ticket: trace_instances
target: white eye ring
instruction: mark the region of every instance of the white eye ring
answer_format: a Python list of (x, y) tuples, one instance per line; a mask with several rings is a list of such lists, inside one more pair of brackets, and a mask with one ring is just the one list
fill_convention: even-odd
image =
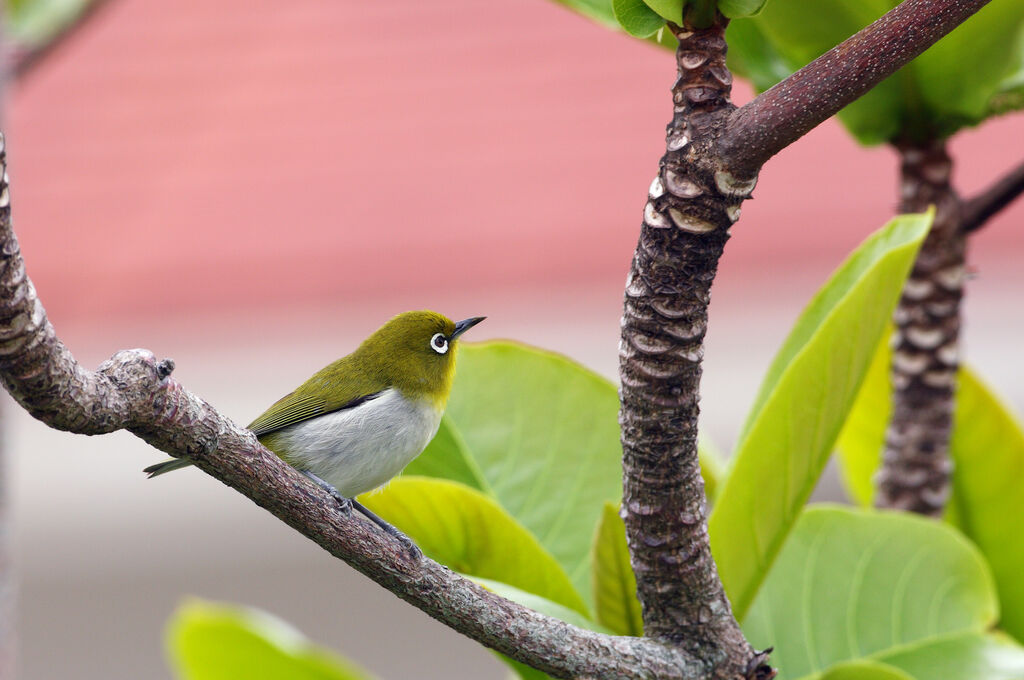
[(448, 339), (441, 333), (435, 333), (430, 340), (430, 347), (439, 354), (446, 354), (449, 348)]

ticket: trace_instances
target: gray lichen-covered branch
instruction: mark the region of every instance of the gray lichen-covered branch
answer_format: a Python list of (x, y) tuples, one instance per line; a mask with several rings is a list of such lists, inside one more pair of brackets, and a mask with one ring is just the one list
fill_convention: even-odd
[(540, 614), (498, 596), (429, 559), (411, 560), (401, 546), (371, 524), (343, 513), (331, 497), (263, 447), (252, 433), (238, 426), (173, 380), (171, 360), (159, 360), (146, 350), (121, 350), (92, 373), (81, 366), (57, 337), (28, 277), (11, 224), (10, 196), (3, 142), (0, 136), (0, 300), (0, 378), (13, 397), (36, 418), (53, 427), (81, 434), (102, 434), (124, 429), (172, 456), (188, 456), (199, 468), (241, 493), (393, 593), (456, 630), (496, 650), (557, 677), (606, 679), (649, 678), (692, 680), (708, 677), (708, 667), (682, 650), (651, 639), (601, 635)]

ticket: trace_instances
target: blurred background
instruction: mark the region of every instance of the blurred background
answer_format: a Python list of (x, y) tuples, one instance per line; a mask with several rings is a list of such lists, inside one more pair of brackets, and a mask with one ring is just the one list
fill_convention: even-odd
[[(92, 368), (119, 348), (142, 346), (176, 360), (178, 380), (242, 424), (399, 311), (430, 307), (455, 318), (488, 315), (471, 339), (510, 337), (562, 352), (614, 380), (622, 288), (638, 230), (643, 198), (663, 149), (674, 63), (667, 53), (589, 23), (546, 0), (436, 0), (432, 2), (107, 0), (89, 21), (7, 90), (5, 117), (15, 222), (30, 274), (58, 332), (82, 363)], [(503, 678), (506, 671), (489, 653), (391, 596), (217, 481), (191, 470), (148, 482), (140, 469), (164, 457), (129, 434), (87, 438), (52, 431), (28, 417), (4, 394), (2, 404), (19, 594), (20, 677), (27, 678), (171, 678), (163, 656), (163, 623), (187, 594), (259, 606), (290, 621), (316, 641), (350, 656), (382, 678)], [(704, 429), (728, 450), (774, 350), (808, 298), (852, 247), (889, 218), (897, 202), (896, 159), (888, 149), (861, 150), (831, 121), (771, 161), (733, 234), (714, 289), (702, 401)], [(1018, 203), (973, 238), (965, 340), (967, 356), (1010, 403), (1024, 409), (1024, 365), (1017, 352), (1024, 327), (1019, 311), (1024, 282), (1024, 206)], [(1024, 119), (1017, 115), (959, 135), (954, 146), (956, 186), (969, 196), (1019, 160)], [(842, 497), (835, 481), (824, 481), (823, 497)], [(752, 92), (738, 82), (735, 103), (747, 102)]]

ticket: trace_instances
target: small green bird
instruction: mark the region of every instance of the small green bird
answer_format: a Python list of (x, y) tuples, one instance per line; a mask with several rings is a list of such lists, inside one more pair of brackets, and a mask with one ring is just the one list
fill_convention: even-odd
[[(456, 322), (432, 311), (411, 311), (396, 316), (366, 339), (354, 352), (323, 368), (290, 394), (279, 400), (248, 426), (263, 445), (330, 493), (347, 513), (354, 507), (419, 557), (420, 551), (405, 535), (355, 501), (355, 496), (382, 486), (424, 450), (436, 433), (451, 389), (455, 368), (455, 344), (460, 335), (486, 318), (475, 317)], [(145, 468), (150, 478), (192, 464), (187, 458), (176, 458)]]

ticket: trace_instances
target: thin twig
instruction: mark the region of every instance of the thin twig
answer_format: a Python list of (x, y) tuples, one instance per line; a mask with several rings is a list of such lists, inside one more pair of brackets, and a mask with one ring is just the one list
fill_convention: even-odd
[(989, 188), (975, 197), (966, 201), (962, 209), (961, 228), (964, 233), (970, 233), (977, 230), (983, 226), (994, 216), (1009, 205), (1024, 192), (1024, 161), (1006, 174)]
[[(319, 545), (403, 599), (468, 637), (558, 678), (585, 677), (609, 679), (646, 678), (693, 680), (707, 677), (712, 671), (682, 650), (651, 639), (603, 635), (545, 616), (498, 596), (430, 559), (412, 560), (398, 543), (355, 515), (344, 515), (333, 499), (263, 447), (252, 433), (236, 425), (172, 379), (173, 361), (156, 359), (148, 350), (121, 350), (94, 372), (83, 369), (57, 337), (28, 278), (11, 225), (8, 180), (5, 170), (0, 185), (0, 378), (12, 396), (36, 418), (53, 427), (77, 433), (98, 434), (125, 429), (172, 456), (188, 456), (202, 470), (240, 492)], [(0, 166), (7, 169), (0, 135)]]
[(905, 0), (901, 4), (864, 29), (793, 74), (733, 113), (719, 142), (719, 150), (725, 168), (738, 177), (753, 177), (767, 160), (895, 72), (951, 31), (985, 5), (990, 0)]

